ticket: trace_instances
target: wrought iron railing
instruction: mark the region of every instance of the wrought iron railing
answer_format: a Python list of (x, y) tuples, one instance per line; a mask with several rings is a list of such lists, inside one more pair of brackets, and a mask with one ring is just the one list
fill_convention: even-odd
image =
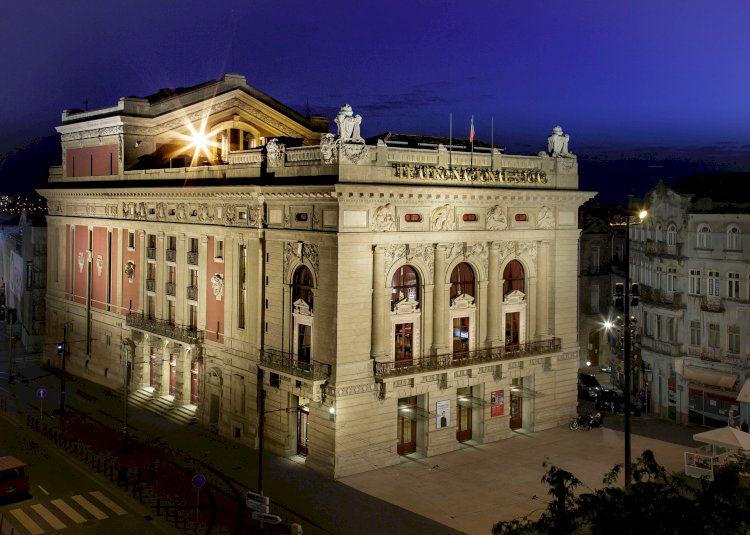
[(273, 349), (262, 349), (260, 353), (260, 365), (267, 367), (283, 373), (310, 380), (324, 380), (330, 376), (330, 365), (316, 361), (309, 363), (296, 359), (293, 354)]
[(198, 265), (199, 255), (198, 251), (188, 251), (187, 254), (187, 263), (190, 265)]
[(129, 312), (126, 318), (126, 325), (130, 327), (158, 335), (159, 336), (176, 340), (190, 344), (198, 344), (203, 342), (204, 338), (204, 331), (180, 325), (169, 323), (168, 321), (154, 318), (148, 318), (141, 313), (133, 312)]
[(174, 249), (166, 249), (165, 254), (166, 261), (171, 262), (176, 262), (176, 250)]
[(165, 283), (165, 290), (167, 295), (174, 296), (176, 295), (176, 284), (173, 282), (169, 282)]
[(509, 360), (530, 356), (557, 352), (561, 351), (561, 341), (558, 337), (546, 340), (534, 341), (511, 345), (467, 351), (455, 354), (452, 353), (418, 357), (408, 360), (401, 360), (389, 362), (374, 362), (374, 373), (376, 377), (399, 376), (429, 371), (468, 366), (476, 364)]
[(194, 286), (188, 286), (186, 289), (186, 296), (188, 300), (190, 300), (197, 301), (198, 297), (198, 288)]

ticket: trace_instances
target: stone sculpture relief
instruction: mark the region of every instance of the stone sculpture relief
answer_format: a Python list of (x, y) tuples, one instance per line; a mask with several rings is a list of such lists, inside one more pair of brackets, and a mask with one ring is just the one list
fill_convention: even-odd
[(235, 221), (236, 217), (236, 209), (234, 205), (229, 205), (225, 206), (225, 218), (227, 222), (227, 223), (231, 224)]
[(562, 128), (558, 125), (553, 128), (552, 132), (548, 137), (548, 155), (552, 157), (558, 157), (571, 158), (575, 156), (574, 154), (570, 153), (568, 148), (569, 142), (569, 134), (563, 134)]
[(133, 280), (134, 275), (135, 271), (135, 264), (132, 260), (128, 260), (124, 269), (124, 272), (127, 277), (129, 282), (132, 282)]
[(487, 230), (505, 230), (508, 226), (504, 208), (499, 206), (500, 205), (495, 205), (488, 211), (486, 219), (487, 221)]
[(96, 261), (97, 273), (98, 276), (101, 276), (103, 268), (103, 260), (102, 255), (97, 255)]
[(334, 120), (338, 128), (338, 133), (339, 139), (343, 142), (352, 142), (364, 143), (364, 141), (360, 134), (360, 126), (363, 118), (359, 115), (354, 115), (352, 108), (349, 104), (346, 104), (340, 108), (337, 116)]
[(159, 202), (156, 206), (156, 218), (161, 221), (165, 219), (166, 217), (166, 208), (164, 203), (163, 202)]
[(431, 218), (431, 230), (443, 231), (454, 230), (455, 224), (455, 219), (453, 216), (453, 211), (450, 205), (447, 204), (433, 210)]
[(517, 255), (525, 255), (532, 259), (536, 259), (537, 247), (537, 243), (533, 241), (526, 241), (517, 243), (516, 247), (516, 251)]
[(77, 257), (77, 261), (79, 269), (79, 273), (83, 271), (84, 261), (84, 254), (83, 252), (79, 252)]
[(549, 229), (554, 227), (555, 223), (554, 219), (554, 215), (551, 209), (547, 206), (543, 206), (540, 210), (537, 217), (537, 224), (539, 228), (545, 229)]
[(281, 143), (275, 138), (268, 141), (266, 145), (266, 149), (267, 163), (269, 167), (280, 167), (283, 163), (285, 148), (284, 144)]
[(326, 133), (321, 136), (320, 144), (321, 158), (322, 162), (326, 164), (332, 164), (337, 162), (337, 145), (334, 134), (330, 133)]
[(395, 215), (395, 208), (389, 203), (376, 208), (373, 215), (371, 226), (372, 230), (377, 232), (394, 231), (396, 230)]
[(223, 294), (224, 288), (224, 280), (222, 275), (216, 272), (211, 278), (211, 282), (214, 295), (216, 299), (220, 301)]

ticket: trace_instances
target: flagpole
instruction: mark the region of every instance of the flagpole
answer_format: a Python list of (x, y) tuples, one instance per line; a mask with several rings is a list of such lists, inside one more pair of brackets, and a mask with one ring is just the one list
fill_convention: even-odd
[(474, 129), (473, 114), (471, 117), (470, 142), (471, 146), (470, 164), (470, 167), (473, 168), (473, 147)]
[(449, 169), (452, 168), (452, 111), (449, 115), (449, 165)]
[(491, 150), (490, 154), (491, 158), (491, 171), (494, 171), (494, 116), (492, 116), (491, 119)]

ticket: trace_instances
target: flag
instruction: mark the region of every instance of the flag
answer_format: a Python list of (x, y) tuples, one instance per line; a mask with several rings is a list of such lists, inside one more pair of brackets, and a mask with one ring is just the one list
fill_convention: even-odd
[(470, 143), (473, 143), (475, 133), (474, 129), (474, 125), (473, 114), (471, 117), (471, 122), (469, 135), (469, 139)]

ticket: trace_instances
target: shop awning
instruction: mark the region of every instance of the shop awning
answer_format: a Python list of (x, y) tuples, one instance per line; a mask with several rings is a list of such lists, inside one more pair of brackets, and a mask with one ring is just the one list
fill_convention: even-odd
[(736, 399), (740, 402), (750, 403), (750, 379), (745, 381), (743, 386), (741, 389), (739, 394)]
[(490, 404), (486, 402), (483, 399), (467, 395), (458, 395), (458, 405), (466, 407), (483, 407)]
[(689, 382), (722, 388), (731, 390), (735, 389), (738, 379), (738, 374), (731, 373), (691, 366), (685, 366), (684, 375), (685, 380)]

